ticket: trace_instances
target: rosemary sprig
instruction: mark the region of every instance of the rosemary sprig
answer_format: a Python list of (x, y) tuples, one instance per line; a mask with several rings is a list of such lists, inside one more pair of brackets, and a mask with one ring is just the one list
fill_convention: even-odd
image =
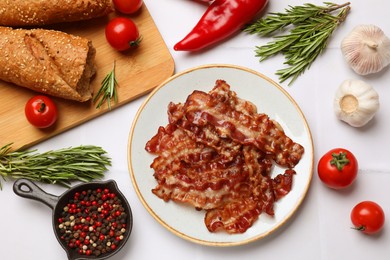
[[(15, 179), (24, 178), (36, 181), (53, 184), (59, 184), (68, 187), (71, 181), (76, 181), (87, 182), (104, 177), (104, 173), (111, 164), (111, 159), (106, 156), (106, 152), (100, 147), (90, 145), (66, 148), (39, 153), (35, 150), (19, 151), (11, 151), (11, 143), (0, 148), (0, 176), (5, 180), (9, 178)], [(0, 186), (1, 189), (1, 181)]]
[(118, 84), (115, 75), (115, 70), (116, 64), (114, 60), (114, 62), (113, 69), (106, 75), (101, 84), (101, 87), (95, 96), (93, 100), (94, 104), (98, 99), (99, 101), (96, 107), (97, 109), (101, 107), (102, 104), (106, 101), (107, 101), (107, 105), (109, 110), (111, 110), (111, 101), (114, 97), (114, 102), (117, 103), (117, 90), (116, 88)]
[[(286, 34), (273, 36), (274, 40), (262, 46), (256, 46), (256, 56), (260, 58), (260, 62), (265, 60), (274, 55), (281, 53), (284, 55), (287, 68), (281, 69), (276, 72), (281, 82), (291, 78), (289, 85), (293, 83), (305, 70), (309, 68), (314, 61), (325, 49), (331, 36), (336, 28), (346, 19), (350, 9), (349, 2), (340, 5), (328, 2), (324, 2), (325, 6), (318, 6), (313, 4), (307, 3), (301, 6), (289, 6), (284, 13), (271, 13), (265, 18), (256, 21), (244, 29), (245, 32), (262, 36), (269, 36), (278, 32), (290, 31)], [(335, 15), (331, 14), (338, 9), (340, 11)]]

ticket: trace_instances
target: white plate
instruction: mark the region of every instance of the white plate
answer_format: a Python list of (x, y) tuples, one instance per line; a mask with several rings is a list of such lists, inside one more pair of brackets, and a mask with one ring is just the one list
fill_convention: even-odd
[[(286, 91), (277, 84), (265, 76), (255, 71), (243, 67), (227, 65), (207, 65), (191, 69), (175, 75), (164, 82), (151, 93), (140, 108), (136, 116), (129, 136), (128, 151), (128, 165), (132, 181), (138, 196), (149, 213), (163, 226), (178, 236), (196, 243), (213, 246), (232, 246), (244, 244), (263, 238), (273, 232), (288, 220), (302, 203), (311, 182), (313, 171), (313, 145), (310, 130), (303, 114), (299, 107)], [(297, 173), (294, 177), (292, 190), (288, 195), (275, 203), (275, 216), (271, 217), (263, 213), (252, 227), (242, 234), (210, 233), (204, 223), (205, 211), (197, 211), (193, 208), (174, 202), (165, 202), (150, 192), (158, 184), (153, 176), (153, 170), (149, 167), (155, 157), (145, 151), (145, 145), (150, 138), (156, 134), (159, 126), (167, 126), (167, 107), (170, 101), (184, 103), (187, 97), (195, 90), (211, 91), (217, 79), (223, 79), (231, 86), (231, 90), (235, 91), (239, 97), (250, 101), (257, 105), (258, 111), (268, 114), (270, 118), (278, 121), (284, 129), (286, 134), (305, 148), (305, 152), (301, 160), (295, 168)], [(277, 166), (274, 171), (280, 173)]]

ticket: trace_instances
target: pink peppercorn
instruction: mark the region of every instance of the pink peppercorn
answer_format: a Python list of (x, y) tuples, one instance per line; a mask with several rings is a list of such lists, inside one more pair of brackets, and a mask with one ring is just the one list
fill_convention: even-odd
[[(126, 224), (124, 223), (127, 213), (125, 211), (121, 201), (116, 194), (107, 189), (96, 189), (94, 190), (82, 191), (75, 194), (64, 209), (60, 218), (58, 218), (58, 228), (60, 229), (61, 239), (65, 241), (69, 248), (74, 249), (81, 255), (101, 255), (115, 250), (126, 232)], [(66, 229), (62, 223), (68, 223), (72, 222), (72, 227)]]

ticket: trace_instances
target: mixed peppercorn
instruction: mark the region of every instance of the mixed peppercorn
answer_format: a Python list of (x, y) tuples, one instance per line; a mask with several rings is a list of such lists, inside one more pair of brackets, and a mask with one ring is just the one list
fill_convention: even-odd
[(92, 255), (99, 256), (116, 250), (127, 233), (127, 213), (120, 199), (117, 195), (106, 188), (104, 189), (97, 188), (92, 190), (87, 190), (75, 193), (64, 208), (59, 217), (57, 227), (60, 235), (60, 239), (64, 241), (68, 248), (75, 250), (81, 255)]

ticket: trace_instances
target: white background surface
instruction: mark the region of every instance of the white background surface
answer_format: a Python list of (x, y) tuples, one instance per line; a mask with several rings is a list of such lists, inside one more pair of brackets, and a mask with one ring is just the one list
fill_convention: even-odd
[[(281, 84), (298, 103), (306, 117), (312, 131), (315, 147), (315, 165), (322, 154), (335, 147), (344, 147), (354, 152), (359, 161), (360, 168), (357, 181), (347, 190), (337, 191), (326, 188), (319, 180), (315, 169), (311, 187), (304, 202), (290, 221), (271, 236), (247, 245), (228, 248), (219, 248), (197, 245), (175, 236), (155, 221), (142, 205), (132, 186), (127, 166), (127, 141), (134, 116), (145, 97), (141, 98), (100, 117), (66, 132), (36, 146), (41, 151), (85, 144), (101, 145), (112, 158), (112, 166), (105, 179), (115, 179), (132, 206), (134, 221), (133, 231), (127, 245), (113, 259), (161, 260), (170, 259), (249, 259), (319, 259), (323, 260), (354, 259), (390, 259), (390, 224), (386, 223), (383, 232), (375, 236), (367, 236), (352, 230), (349, 214), (353, 206), (363, 200), (373, 200), (382, 205), (386, 215), (390, 219), (390, 199), (388, 185), (390, 181), (390, 157), (389, 153), (390, 111), (390, 73), (388, 68), (377, 74), (363, 77), (356, 74), (346, 65), (339, 47), (341, 40), (358, 24), (376, 24), (390, 36), (390, 24), (388, 20), (389, 2), (383, 0), (351, 1), (352, 10), (344, 24), (335, 32), (325, 53), (290, 87), (285, 83)], [(277, 81), (274, 72), (282, 66), (283, 59), (280, 55), (260, 64), (254, 54), (255, 46), (266, 43), (270, 39), (240, 34), (209, 50), (194, 54), (173, 51), (173, 45), (182, 39), (197, 22), (205, 10), (205, 6), (190, 0), (144, 0), (175, 61), (176, 73), (203, 64), (225, 63), (244, 66), (258, 71)], [(52, 228), (51, 209), (41, 203), (17, 197), (12, 190), (13, 181), (7, 181), (0, 192), (0, 260), (41, 259), (66, 259), (66, 255), (55, 238)], [(334, 93), (343, 80), (350, 78), (361, 79), (372, 85), (379, 93), (381, 106), (373, 121), (361, 129), (353, 128), (335, 118), (332, 106)], [(282, 1), (270, 0), (267, 11), (278, 12), (290, 5), (299, 5), (308, 1)], [(60, 195), (65, 189), (49, 185), (41, 185), (47, 192)], [(310, 3), (322, 4), (322, 1), (314, 0)]]

